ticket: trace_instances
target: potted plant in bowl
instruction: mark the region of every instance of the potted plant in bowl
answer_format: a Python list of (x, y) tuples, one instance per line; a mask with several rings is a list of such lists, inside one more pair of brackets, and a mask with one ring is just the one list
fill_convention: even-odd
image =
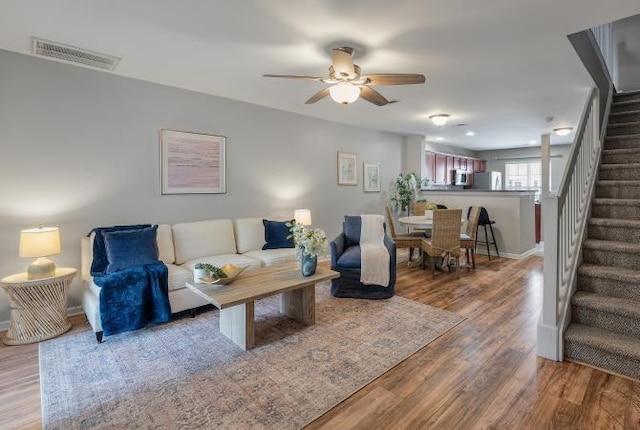
[(301, 263), (301, 271), (303, 276), (309, 276), (315, 273), (317, 265), (317, 259), (318, 255), (326, 255), (327, 240), (326, 233), (320, 228), (312, 229), (294, 221), (286, 224), (289, 228), (291, 233), (288, 238), (293, 237), (296, 247), (296, 254)]
[(194, 268), (194, 279), (197, 283), (200, 279), (213, 277), (218, 278), (226, 278), (227, 274), (220, 268), (211, 264), (207, 263), (197, 263)]

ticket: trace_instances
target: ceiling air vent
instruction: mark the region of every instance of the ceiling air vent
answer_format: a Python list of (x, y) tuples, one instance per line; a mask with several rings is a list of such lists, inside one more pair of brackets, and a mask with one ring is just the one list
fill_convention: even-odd
[(32, 48), (34, 54), (89, 66), (113, 71), (120, 61), (120, 58), (99, 53), (92, 51), (71, 46), (60, 43), (34, 37)]

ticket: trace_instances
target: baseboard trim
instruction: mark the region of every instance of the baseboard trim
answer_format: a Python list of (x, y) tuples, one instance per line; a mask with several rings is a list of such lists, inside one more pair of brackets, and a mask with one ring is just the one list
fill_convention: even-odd
[[(67, 308), (67, 315), (70, 316), (78, 315), (83, 313), (84, 312), (82, 306), (74, 306)], [(6, 321), (0, 321), (0, 332), (4, 332), (8, 330), (10, 322), (9, 320), (4, 320)]]
[[(533, 248), (520, 254), (516, 254), (510, 253), (500, 252), (500, 257), (502, 257), (512, 259), (523, 259), (531, 255), (535, 255), (537, 252), (537, 248)], [(485, 249), (477, 249), (476, 252), (477, 254), (488, 255)], [(495, 252), (491, 252), (491, 257), (496, 257)]]

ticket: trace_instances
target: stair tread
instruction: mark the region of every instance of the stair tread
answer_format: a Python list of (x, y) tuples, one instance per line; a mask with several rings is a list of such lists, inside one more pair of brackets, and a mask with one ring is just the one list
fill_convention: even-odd
[(597, 180), (595, 185), (605, 185), (610, 186), (614, 185), (627, 186), (640, 186), (640, 180)]
[(588, 224), (598, 226), (616, 227), (635, 228), (640, 229), (640, 220), (619, 219), (613, 218), (601, 218), (593, 217), (588, 220)]
[(609, 128), (616, 128), (628, 126), (633, 125), (640, 125), (640, 121), (631, 121), (627, 122), (615, 123), (610, 123), (606, 126)]
[(623, 252), (636, 254), (640, 254), (640, 244), (626, 242), (614, 241), (595, 239), (587, 239), (584, 243), (583, 247), (586, 249), (599, 250), (611, 251), (618, 252)]
[(625, 199), (603, 198), (594, 198), (592, 204), (601, 205), (624, 206), (640, 206), (640, 199)]
[(640, 95), (640, 90), (630, 90), (628, 91), (620, 91), (615, 94), (614, 93), (614, 98), (616, 97), (632, 95)]
[(584, 263), (579, 266), (578, 273), (584, 275), (597, 278), (604, 278), (629, 282), (636, 282), (640, 281), (640, 270), (625, 268)]
[(621, 135), (609, 136), (605, 136), (605, 141), (608, 140), (621, 140), (625, 139), (634, 138), (640, 139), (640, 134), (638, 133), (630, 133), (632, 134)]
[[(610, 116), (627, 115), (640, 114), (640, 109), (636, 110), (627, 111), (619, 112), (612, 112), (611, 111)], [(640, 106), (640, 101), (636, 100), (634, 102), (639, 104), (639, 108)]]
[(640, 169), (640, 163), (604, 163), (600, 165), (600, 169), (604, 169), (606, 170), (610, 169), (614, 170), (621, 169)]
[(605, 351), (614, 353), (640, 361), (640, 339), (610, 331), (577, 323), (571, 323), (565, 332), (564, 337), (565, 341), (572, 341), (588, 345)]
[(631, 154), (635, 154), (639, 152), (640, 152), (640, 146), (637, 148), (631, 148), (609, 149), (605, 149), (602, 151), (604, 156), (605, 155), (614, 155)]
[(582, 307), (588, 308), (600, 311), (632, 318), (640, 320), (640, 302), (629, 299), (602, 295), (595, 293), (583, 291), (577, 291), (573, 296), (571, 300), (572, 305)]

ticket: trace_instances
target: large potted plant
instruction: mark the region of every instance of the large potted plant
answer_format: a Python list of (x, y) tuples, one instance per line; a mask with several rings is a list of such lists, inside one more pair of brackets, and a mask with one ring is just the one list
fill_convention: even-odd
[(405, 175), (399, 174), (399, 175), (394, 182), (393, 187), (393, 194), (391, 198), (391, 203), (393, 207), (409, 214), (412, 201), (414, 200), (421, 182), (416, 173), (410, 172)]

